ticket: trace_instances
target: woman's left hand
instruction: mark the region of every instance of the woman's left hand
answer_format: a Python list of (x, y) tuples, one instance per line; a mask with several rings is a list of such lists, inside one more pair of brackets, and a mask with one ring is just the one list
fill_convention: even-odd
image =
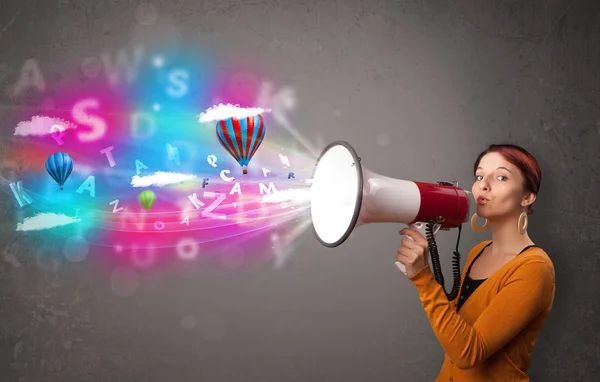
[(403, 264), (406, 270), (406, 276), (410, 278), (428, 265), (428, 242), (419, 231), (411, 228), (404, 228), (398, 233), (408, 236), (401, 239), (401, 244), (397, 251), (396, 260), (402, 264)]

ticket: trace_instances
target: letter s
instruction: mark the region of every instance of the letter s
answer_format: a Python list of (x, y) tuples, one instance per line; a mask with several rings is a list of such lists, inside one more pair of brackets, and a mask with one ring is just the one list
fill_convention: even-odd
[(107, 128), (106, 122), (102, 118), (95, 116), (89, 114), (85, 109), (92, 108), (96, 109), (100, 106), (98, 100), (94, 99), (84, 99), (75, 104), (72, 111), (72, 118), (78, 123), (84, 125), (92, 126), (92, 131), (84, 132), (78, 132), (78, 137), (80, 141), (85, 142), (95, 141), (101, 138), (105, 135)]
[(170, 72), (169, 77), (169, 81), (175, 86), (170, 86), (167, 90), (168, 94), (173, 97), (181, 97), (185, 95), (188, 91), (187, 80), (189, 77), (188, 73), (184, 70), (178, 69)]

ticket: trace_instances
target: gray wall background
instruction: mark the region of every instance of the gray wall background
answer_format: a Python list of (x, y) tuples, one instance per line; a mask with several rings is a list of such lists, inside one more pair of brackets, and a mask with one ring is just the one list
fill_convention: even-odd
[[(368, 168), (388, 176), (424, 181), (453, 180), (470, 189), (472, 161), (491, 142), (512, 142), (525, 146), (537, 157), (543, 168), (543, 184), (530, 225), (531, 237), (549, 253), (556, 267), (557, 291), (554, 309), (536, 345), (529, 374), (533, 381), (595, 381), (600, 373), (599, 230), (600, 225), (598, 151), (600, 147), (600, 3), (593, 1), (548, 0), (544, 1), (240, 1), (153, 1), (143, 6), (136, 1), (54, 1), (2, 0), (0, 7), (0, 90), (15, 83), (26, 58), (38, 59), (49, 88), (59, 79), (63, 62), (76, 62), (137, 43), (164, 44), (206, 53), (221, 63), (243, 54), (277, 86), (288, 85), (294, 89), (298, 103), (287, 119), (316, 145), (342, 138), (354, 145)], [(282, 267), (275, 268), (267, 261), (256, 267), (192, 266), (141, 273), (137, 293), (123, 298), (112, 292), (108, 274), (95, 270), (101, 251), (94, 248), (85, 262), (72, 264), (60, 257), (62, 243), (44, 242), (15, 234), (14, 197), (0, 195), (0, 381), (432, 381), (440, 369), (444, 352), (435, 338), (412, 285), (393, 266), (400, 225), (372, 225), (361, 228), (341, 247), (326, 250), (308, 233)], [(15, 109), (39, 104), (42, 94), (11, 98), (2, 90), (2, 144), (10, 143)], [(457, 232), (441, 234), (438, 240), (447, 281), (450, 276), (450, 258)], [(489, 236), (464, 229), (461, 242), (463, 262), (470, 247)]]

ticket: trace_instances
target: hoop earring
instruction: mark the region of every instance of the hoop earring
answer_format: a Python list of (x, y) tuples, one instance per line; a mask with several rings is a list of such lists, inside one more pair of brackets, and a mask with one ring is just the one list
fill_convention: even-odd
[(489, 223), (487, 219), (485, 219), (485, 223), (484, 224), (480, 226), (477, 224), (476, 220), (478, 216), (475, 212), (471, 217), (471, 221), (470, 221), (472, 229), (477, 232), (484, 232), (488, 227)]
[(526, 233), (528, 225), (528, 217), (526, 213), (524, 212), (522, 212), (519, 217), (518, 222), (518, 230), (521, 235), (523, 235)]

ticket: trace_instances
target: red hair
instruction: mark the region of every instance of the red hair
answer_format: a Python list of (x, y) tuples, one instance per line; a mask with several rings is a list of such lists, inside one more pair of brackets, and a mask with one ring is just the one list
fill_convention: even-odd
[[(498, 153), (504, 157), (507, 161), (518, 168), (521, 172), (524, 178), (524, 187), (527, 192), (538, 194), (540, 188), (542, 176), (541, 170), (539, 165), (535, 158), (527, 151), (521, 147), (511, 144), (491, 144), (488, 148), (479, 155), (474, 165), (474, 175), (483, 156), (489, 153), (494, 152)], [(530, 204), (527, 211), (530, 215), (533, 211)]]

